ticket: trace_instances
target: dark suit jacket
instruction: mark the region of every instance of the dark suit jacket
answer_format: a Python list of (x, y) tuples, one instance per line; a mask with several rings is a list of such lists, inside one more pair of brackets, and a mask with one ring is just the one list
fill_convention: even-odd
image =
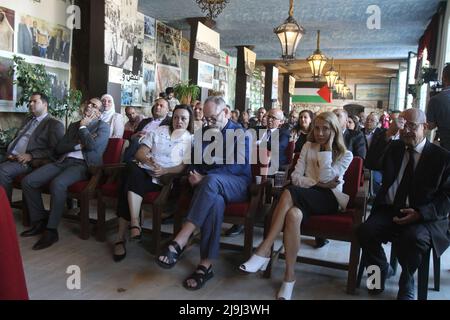
[[(53, 117), (49, 115), (42, 120), (36, 128), (33, 133), (30, 137), (27, 147), (26, 153), (31, 154), (33, 160), (55, 160), (55, 155), (54, 151), (57, 144), (62, 138), (64, 135), (64, 125)], [(17, 133), (14, 139), (15, 139), (21, 130), (31, 119), (31, 117), (27, 117), (22, 124), (21, 129)]]
[(88, 166), (100, 166), (103, 162), (103, 154), (106, 149), (109, 140), (110, 128), (108, 124), (99, 120), (93, 122), (86, 128), (80, 129), (80, 121), (71, 124), (63, 138), (56, 146), (56, 153), (61, 156), (70, 152), (76, 151), (75, 146), (82, 143), (83, 147), (82, 152), (85, 160)]
[[(450, 237), (448, 215), (450, 211), (450, 153), (443, 149), (427, 141), (414, 173), (412, 190), (409, 196), (410, 207), (415, 209), (421, 214), (422, 218), (421, 222), (431, 232), (433, 246), (439, 257), (450, 244)], [(383, 214), (379, 208), (386, 203), (386, 196), (389, 189), (396, 179), (402, 163), (405, 150), (405, 144), (400, 140), (396, 140), (388, 143), (384, 139), (380, 139), (372, 143), (367, 158), (366, 165), (369, 169), (382, 171), (383, 176), (382, 185), (376, 197), (372, 211), (373, 214)]]
[[(278, 128), (279, 143), (278, 153), (279, 159), (279, 168), (280, 168), (289, 164), (291, 160), (287, 158), (287, 149), (289, 144), (290, 136), (290, 129), (281, 128), (279, 130)], [(267, 146), (269, 151), (273, 151), (271, 149), (272, 141), (270, 141)], [(272, 139), (270, 140), (272, 140), (275, 133), (274, 131), (271, 135)]]
[[(136, 129), (135, 132), (136, 133), (143, 130), (145, 126), (153, 121), (153, 118), (147, 118), (142, 120)], [(161, 123), (160, 126), (162, 126), (166, 125), (170, 126), (171, 120), (172, 120), (171, 117), (167, 116), (166, 117)]]
[(353, 156), (355, 157), (357, 156), (363, 158), (361, 159), (365, 159), (367, 151), (364, 136), (361, 132), (348, 129), (346, 129), (343, 135), (345, 144), (347, 149), (352, 152)]

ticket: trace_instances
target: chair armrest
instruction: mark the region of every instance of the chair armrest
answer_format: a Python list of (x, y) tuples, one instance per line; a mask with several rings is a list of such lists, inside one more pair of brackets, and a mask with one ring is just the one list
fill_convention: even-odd
[(366, 204), (367, 197), (365, 196), (365, 192), (359, 192), (355, 199), (354, 198), (354, 203), (353, 220), (353, 226), (356, 227), (360, 225), (363, 221), (363, 217), (367, 216), (365, 215), (367, 207), (367, 202)]

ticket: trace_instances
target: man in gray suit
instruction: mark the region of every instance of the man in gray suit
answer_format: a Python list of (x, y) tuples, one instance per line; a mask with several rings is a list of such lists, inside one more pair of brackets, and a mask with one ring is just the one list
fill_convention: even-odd
[[(26, 237), (42, 234), (40, 240), (33, 246), (33, 250), (39, 250), (49, 247), (58, 240), (57, 228), (65, 207), (68, 187), (75, 182), (88, 179), (89, 167), (102, 165), (102, 158), (109, 139), (110, 128), (108, 124), (100, 120), (102, 101), (93, 97), (83, 111), (83, 119), (70, 125), (67, 132), (57, 145), (55, 152), (60, 156), (59, 160), (34, 171), (22, 180), (23, 193), (33, 225), (31, 229), (22, 232), (21, 236)], [(50, 183), (51, 200), (50, 205), (50, 214), (46, 215), (42, 200), (40, 188)]]
[(38, 166), (38, 163), (54, 161), (54, 150), (57, 143), (64, 136), (64, 127), (62, 123), (48, 114), (48, 100), (47, 96), (41, 93), (36, 93), (31, 96), (29, 103), (29, 108), (31, 116), (27, 117), (13, 140), (8, 147), (6, 156), (7, 160), (0, 164), (0, 186), (3, 186), (10, 201), (12, 193), (12, 183), (15, 177), (31, 172), (32, 168)]

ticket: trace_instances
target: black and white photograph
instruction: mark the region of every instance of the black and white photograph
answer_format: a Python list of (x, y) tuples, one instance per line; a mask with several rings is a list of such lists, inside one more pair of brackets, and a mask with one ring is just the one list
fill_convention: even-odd
[(155, 39), (155, 19), (151, 17), (147, 16), (144, 16), (144, 32), (145, 36), (150, 38)]
[(245, 73), (250, 76), (253, 75), (254, 70), (256, 65), (256, 53), (247, 48), (244, 48), (245, 64)]
[(200, 22), (198, 22), (197, 36), (195, 44), (194, 58), (209, 63), (216, 65), (219, 65), (220, 61), (220, 34), (209, 28)]
[(213, 88), (214, 72), (214, 65), (201, 61), (199, 61), (198, 66), (198, 86), (206, 88), (211, 89)]
[(181, 78), (181, 69), (165, 65), (160, 64), (156, 64), (156, 86), (157, 92), (163, 92), (168, 87), (172, 87), (179, 83)]
[(105, 64), (106, 64), (132, 71), (133, 67), (133, 58), (136, 34), (141, 32), (137, 22), (137, 0), (105, 0)]
[(15, 13), (13, 10), (0, 6), (0, 50), (12, 52), (14, 51), (14, 38), (15, 34), (14, 30), (15, 24)]
[(166, 65), (174, 67), (180, 67), (180, 59), (181, 51), (180, 47), (181, 43), (181, 31), (172, 28), (160, 22), (157, 22), (157, 63)]
[(136, 44), (134, 48), (133, 59), (133, 66), (132, 73), (135, 75), (142, 76), (143, 58), (143, 39), (136, 39)]
[(18, 53), (24, 54), (60, 62), (68, 63), (70, 58), (70, 47), (71, 31), (64, 26), (51, 23), (47, 21), (28, 15), (21, 15), (18, 30)]
[(142, 93), (142, 100), (143, 106), (149, 106), (152, 104), (156, 97), (156, 93), (155, 70), (155, 66), (151, 64), (144, 64), (143, 70), (144, 70)]

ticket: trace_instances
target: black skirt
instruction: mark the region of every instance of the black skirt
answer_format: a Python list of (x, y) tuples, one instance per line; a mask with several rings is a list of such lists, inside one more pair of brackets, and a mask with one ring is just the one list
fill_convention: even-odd
[(128, 191), (131, 191), (139, 196), (144, 197), (146, 193), (153, 192), (158, 192), (163, 188), (160, 185), (153, 183), (152, 178), (146, 171), (138, 166), (133, 162), (132, 162), (127, 165), (126, 173), (122, 180), (122, 184), (120, 188), (118, 200), (118, 215), (128, 221), (130, 221), (130, 216), (128, 200)]
[(338, 211), (339, 205), (336, 198), (331, 189), (327, 189), (318, 187), (304, 188), (296, 186), (291, 185), (287, 189), (290, 193), (294, 203), (294, 206), (298, 208), (302, 211), (303, 215), (303, 220), (301, 221), (306, 221), (310, 216), (315, 215), (325, 215), (336, 214)]

